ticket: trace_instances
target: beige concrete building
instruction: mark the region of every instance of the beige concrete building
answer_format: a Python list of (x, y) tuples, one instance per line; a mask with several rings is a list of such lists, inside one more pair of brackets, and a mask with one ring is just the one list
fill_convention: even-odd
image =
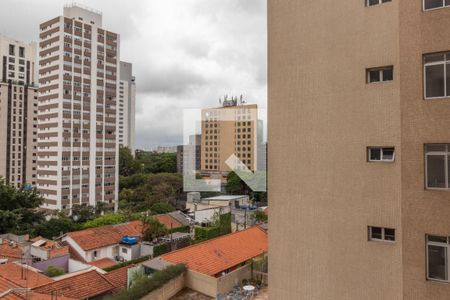
[(201, 172), (209, 174), (226, 174), (231, 170), (226, 161), (234, 154), (250, 170), (256, 170), (257, 164), (256, 156), (257, 146), (257, 117), (258, 113), (256, 104), (238, 104), (237, 98), (229, 100), (225, 100), (222, 107), (217, 108), (203, 109), (201, 113)]
[(118, 179), (117, 104), (117, 89), (119, 77), (119, 53), (120, 43), (118, 34), (102, 29), (102, 13), (76, 5), (64, 7), (64, 15), (40, 24), (39, 79), (39, 120), (38, 163), (38, 189), (46, 200), (44, 208), (69, 210), (73, 204), (86, 204), (94, 206), (101, 201), (111, 207), (117, 207)]
[(135, 113), (136, 91), (135, 75), (133, 75), (131, 63), (120, 61), (120, 72), (119, 91), (118, 98), (119, 102), (118, 111), (119, 114), (118, 119), (118, 138), (119, 146), (129, 148), (134, 157), (135, 153)]
[(37, 158), (36, 154), (37, 132), (37, 88), (35, 83), (36, 67), (35, 63), (36, 57), (36, 43), (26, 43), (2, 36), (0, 36), (0, 70), (1, 74), (0, 93), (0, 177), (4, 178), (7, 183), (19, 188), (25, 185), (35, 186), (36, 182), (36, 162)]
[(450, 178), (450, 36), (446, 33), (450, 25), (450, 1), (435, 0), (301, 1), (268, 0), (269, 54), (269, 186), (270, 212), (269, 263), (270, 299), (449, 299)]

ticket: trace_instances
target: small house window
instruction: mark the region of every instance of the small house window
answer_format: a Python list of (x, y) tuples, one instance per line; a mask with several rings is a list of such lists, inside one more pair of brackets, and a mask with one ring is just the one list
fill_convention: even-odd
[(393, 162), (395, 159), (395, 148), (393, 147), (368, 147), (368, 161), (371, 162)]
[(372, 6), (382, 4), (387, 2), (391, 2), (391, 0), (366, 0), (366, 5), (368, 6)]
[(379, 82), (392, 81), (393, 79), (393, 66), (387, 66), (389, 67), (371, 68), (366, 70), (367, 74), (367, 83), (375, 83)]
[(368, 232), (369, 240), (372, 241), (387, 241), (391, 242), (395, 241), (395, 229), (389, 228), (377, 227), (373, 226), (369, 226), (368, 228)]

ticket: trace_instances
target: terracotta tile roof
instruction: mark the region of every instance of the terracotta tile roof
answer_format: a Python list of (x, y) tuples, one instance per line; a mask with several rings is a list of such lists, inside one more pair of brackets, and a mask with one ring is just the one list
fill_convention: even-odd
[(268, 242), (267, 233), (257, 225), (248, 229), (240, 231), (223, 236), (181, 249), (162, 255), (161, 258), (173, 264), (183, 263), (190, 269), (208, 275), (213, 276), (257, 256), (267, 252), (268, 246)]
[(117, 264), (118, 263), (114, 260), (109, 258), (103, 258), (87, 263), (90, 265), (100, 268), (105, 268), (113, 266)]
[(60, 296), (71, 297), (81, 299), (87, 299), (93, 297), (110, 293), (115, 287), (112, 283), (99, 273), (94, 270), (66, 278), (34, 288), (33, 291), (43, 294), (47, 294), (58, 293), (58, 300)]
[(127, 276), (128, 270), (128, 269), (133, 267), (136, 265), (132, 264), (131, 265), (125, 266), (121, 268), (111, 271), (103, 275), (116, 287), (115, 293), (116, 292), (126, 287), (127, 283), (128, 275)]
[(8, 263), (0, 266), (0, 276), (8, 280), (21, 287), (33, 288), (40, 285), (54, 282), (55, 281), (46, 276), (36, 271), (32, 268), (25, 265), (21, 265), (14, 263)]
[(83, 250), (89, 250), (96, 249), (116, 244), (118, 244), (123, 236), (127, 235), (136, 236), (142, 236), (142, 221), (133, 221), (127, 223), (116, 225), (109, 225), (93, 228), (72, 232), (67, 233), (67, 236), (71, 237)]
[[(49, 258), (51, 258), (56, 257), (64, 255), (69, 254), (69, 247), (66, 245), (62, 245), (61, 243), (50, 240), (40, 237), (36, 237), (31, 240), (33, 243), (32, 245), (36, 247), (41, 248), (49, 253)], [(33, 245), (33, 244), (38, 243), (39, 241), (39, 245)]]
[(161, 223), (165, 225), (168, 229), (172, 228), (176, 228), (181, 227), (184, 225), (181, 223), (176, 219), (170, 215), (168, 214), (164, 214), (162, 215), (156, 215), (155, 218)]
[(69, 246), (69, 252), (70, 258), (71, 258), (75, 260), (79, 261), (83, 263), (87, 263), (85, 259), (71, 246), (69, 244), (68, 248)]
[(14, 246), (10, 245), (10, 241), (5, 239), (1, 244), (0, 242), (0, 259), (8, 259), (8, 261), (15, 261), (21, 259), (23, 253), (23, 249), (18, 245), (14, 242)]

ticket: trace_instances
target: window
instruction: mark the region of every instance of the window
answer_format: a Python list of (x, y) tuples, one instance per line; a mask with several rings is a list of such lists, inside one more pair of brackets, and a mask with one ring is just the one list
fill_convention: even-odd
[(450, 180), (449, 176), (450, 162), (449, 158), (450, 154), (450, 144), (426, 144), (425, 147), (425, 179), (427, 188), (440, 189), (448, 189), (450, 186)]
[(372, 6), (377, 5), (388, 2), (391, 2), (391, 0), (366, 0), (366, 5), (368, 6)]
[(448, 281), (448, 267), (449, 243), (449, 237), (441, 236), (427, 235), (426, 238), (427, 248), (426, 246), (427, 274), (427, 279), (433, 280)]
[(396, 229), (379, 227), (369, 226), (368, 229), (368, 236), (370, 241), (387, 241), (391, 242), (395, 241), (395, 230)]
[(437, 98), (446, 97), (450, 96), (450, 52), (445, 53), (429, 54), (424, 55), (423, 63), (424, 61), (424, 88), (425, 98)]
[(395, 160), (395, 148), (393, 147), (368, 147), (368, 161), (371, 162), (391, 162)]
[(423, 5), (423, 9), (426, 10), (434, 9), (443, 7), (450, 6), (450, 0), (424, 0)]
[(366, 70), (367, 74), (367, 83), (374, 83), (379, 82), (392, 81), (393, 79), (393, 66), (387, 66), (389, 67), (371, 68)]
[(128, 249), (126, 248), (122, 248), (122, 253), (127, 254), (128, 253)]
[(19, 47), (19, 57), (20, 57), (24, 58), (25, 56), (25, 48), (23, 47)]
[(15, 55), (15, 46), (13, 45), (9, 45), (9, 55)]

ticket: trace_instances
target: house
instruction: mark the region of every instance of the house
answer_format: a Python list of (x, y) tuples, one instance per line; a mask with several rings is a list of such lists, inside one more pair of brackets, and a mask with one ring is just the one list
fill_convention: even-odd
[(14, 283), (16, 286), (24, 288), (33, 288), (45, 284), (52, 283), (54, 280), (46, 276), (39, 270), (35, 268), (29, 266), (25, 264), (21, 264), (16, 262), (0, 265), (0, 277)]
[(105, 276), (94, 270), (68, 277), (32, 288), (33, 291), (37, 293), (51, 295), (57, 295), (57, 300), (61, 296), (80, 299), (92, 299), (90, 298), (105, 296), (111, 294), (117, 287), (106, 278)]
[(205, 225), (209, 224), (213, 222), (217, 216), (229, 213), (231, 212), (231, 208), (228, 206), (218, 206), (214, 207), (206, 208), (196, 210), (191, 213), (192, 216), (196, 224)]
[(114, 291), (114, 293), (119, 291), (122, 289), (127, 288), (129, 280), (130, 272), (131, 271), (135, 268), (136, 268), (136, 265), (132, 264), (125, 266), (111, 271), (103, 275), (116, 287)]
[(109, 225), (72, 232), (65, 234), (61, 239), (70, 246), (71, 253), (82, 261), (87, 263), (106, 258), (117, 260), (130, 260), (139, 257), (139, 244), (127, 244), (122, 242), (122, 239), (127, 236), (138, 237), (142, 235), (143, 226), (141, 221), (132, 221), (126, 223), (115, 225)]
[[(56, 296), (52, 295), (43, 294), (34, 292), (27, 288), (24, 288), (11, 281), (8, 280), (0, 276), (0, 299), (9, 300), (54, 300)], [(57, 299), (60, 300), (77, 300), (80, 298), (71, 298), (62, 296), (58, 296)]]
[(242, 206), (249, 206), (250, 204), (249, 195), (222, 195), (218, 196), (198, 199), (198, 197), (188, 197), (186, 204), (186, 208), (192, 212), (198, 210), (217, 207), (222, 207), (227, 206), (231, 208), (239, 208)]
[(61, 243), (43, 238), (39, 236), (30, 240), (32, 243), (30, 247), (30, 253), (33, 259), (46, 260), (64, 255), (69, 255), (69, 249), (68, 245), (62, 245)]
[(21, 260), (25, 257), (29, 257), (30, 247), (29, 235), (17, 235), (8, 233), (0, 235), (0, 264), (4, 264), (8, 262), (16, 261)]
[[(252, 269), (251, 264), (252, 260), (261, 258), (267, 256), (268, 246), (268, 239), (267, 232), (259, 226), (255, 226), (245, 230), (239, 231), (184, 248), (165, 254), (158, 259), (171, 264), (185, 264), (188, 269), (184, 286), (215, 298), (218, 293), (225, 293), (232, 289), (235, 284), (252, 276)], [(160, 262), (154, 263), (149, 263), (143, 265), (153, 269), (160, 265), (164, 266), (165, 264)]]

